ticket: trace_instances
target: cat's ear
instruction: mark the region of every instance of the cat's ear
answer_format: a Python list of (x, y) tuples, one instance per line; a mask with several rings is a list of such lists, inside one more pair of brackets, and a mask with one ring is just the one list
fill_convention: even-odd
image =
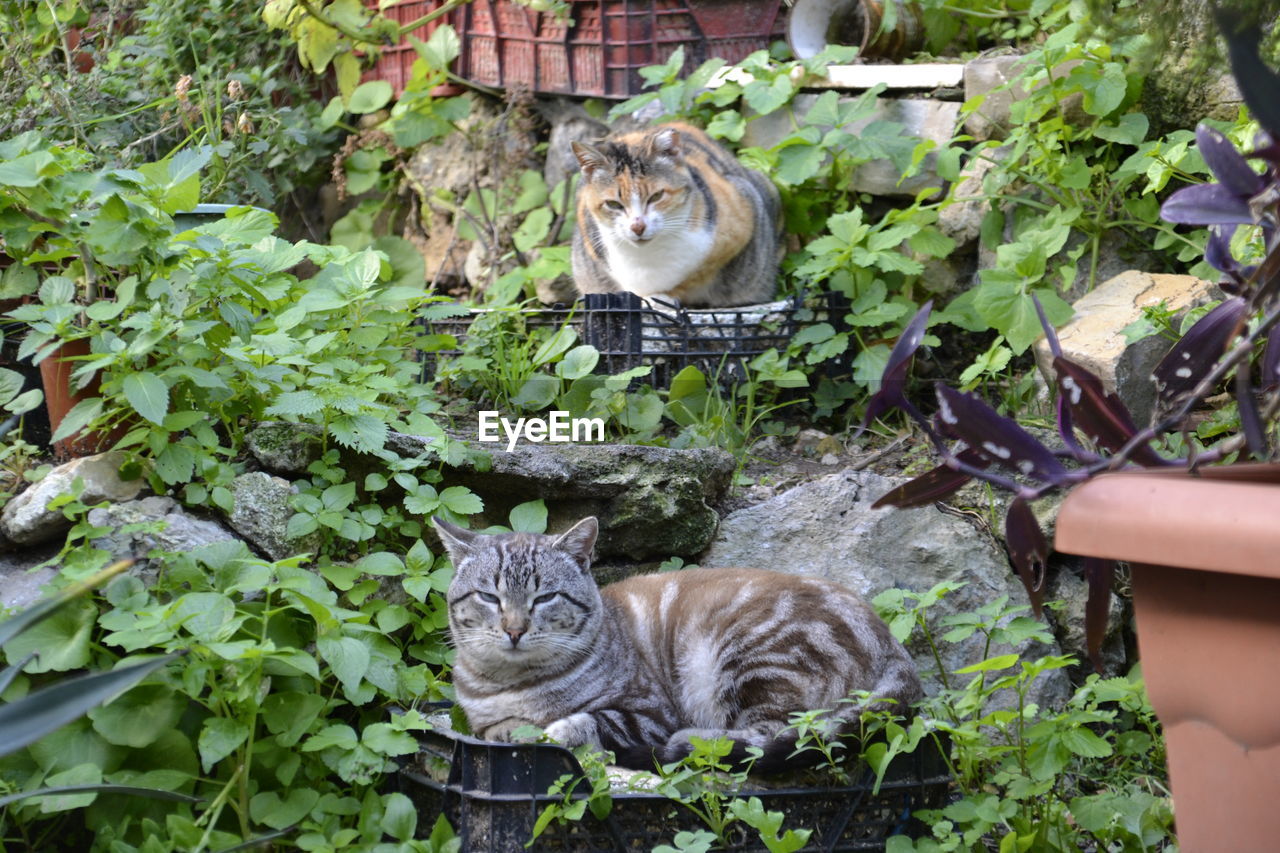
[(679, 131), (673, 127), (663, 127), (649, 139), (649, 152), (652, 157), (670, 159), (673, 163), (681, 161), (683, 153), (682, 140)]
[(477, 543), (477, 539), (481, 535), (448, 522), (438, 517), (432, 516), (433, 525), (440, 537), (442, 543), (449, 554), (453, 565), (457, 567), (462, 558), (471, 553)]
[(590, 181), (596, 171), (604, 169), (607, 164), (605, 156), (597, 149), (590, 145), (576, 141), (571, 144), (573, 152), (579, 163), (584, 180)]
[(584, 571), (590, 567), (592, 553), (598, 534), (598, 522), (595, 517), (589, 516), (578, 523), (561, 535), (553, 542), (552, 547), (568, 554), (575, 560)]

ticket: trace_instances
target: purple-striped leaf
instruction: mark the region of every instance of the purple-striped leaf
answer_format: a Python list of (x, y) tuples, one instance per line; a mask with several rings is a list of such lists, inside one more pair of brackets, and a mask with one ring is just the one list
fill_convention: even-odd
[(1231, 341), (1239, 332), (1248, 314), (1248, 305), (1242, 297), (1232, 297), (1204, 316), (1181, 338), (1153, 371), (1157, 392), (1157, 404), (1160, 411), (1167, 412), (1181, 403), (1199, 384), (1223, 355)]
[[(955, 493), (971, 479), (970, 475), (956, 471), (943, 464), (890, 491), (876, 500), (871, 508), (894, 507), (905, 509), (926, 506), (946, 498)], [(966, 464), (978, 468), (987, 468), (991, 460), (969, 447), (957, 453), (957, 457)]]
[(1280, 89), (1280, 77), (1266, 65), (1260, 55), (1259, 44), (1261, 34), (1257, 26), (1245, 26), (1238, 13), (1220, 6), (1214, 9), (1218, 24), (1227, 44), (1232, 72), (1245, 103), (1254, 117), (1273, 139), (1280, 139), (1280, 102), (1275, 95)]
[(1238, 196), (1222, 184), (1208, 183), (1189, 186), (1176, 191), (1165, 201), (1160, 210), (1160, 217), (1169, 222), (1181, 224), (1210, 225), (1253, 224), (1254, 218), (1246, 197)]
[(1101, 648), (1106, 635), (1109, 617), (1112, 581), (1116, 564), (1110, 560), (1094, 557), (1086, 557), (1083, 564), (1085, 579), (1088, 586), (1088, 596), (1085, 613), (1085, 624), (1087, 652), (1095, 670), (1100, 673), (1103, 671)]
[(947, 429), (971, 447), (991, 457), (994, 462), (1031, 477), (1051, 483), (1060, 483), (1066, 480), (1069, 472), (1053, 453), (1014, 421), (1001, 415), (975, 395), (959, 392), (939, 383), (937, 390), (940, 409), (937, 415)]
[(1264, 178), (1252, 169), (1244, 157), (1224, 134), (1204, 124), (1200, 124), (1196, 130), (1196, 138), (1199, 151), (1211, 171), (1220, 184), (1237, 197), (1248, 199), (1261, 191), (1265, 184)]
[(1006, 516), (1005, 534), (1011, 560), (1027, 592), (1037, 617), (1041, 616), (1042, 612), (1045, 573), (1049, 552), (1049, 546), (1039, 523), (1025, 500), (1017, 497), (1011, 504)]
[[(1054, 358), (1053, 364), (1058, 378), (1060, 399), (1070, 410), (1070, 423), (1075, 425), (1097, 446), (1113, 452), (1120, 451), (1137, 432), (1137, 427), (1128, 409), (1116, 394), (1107, 392), (1101, 380), (1089, 370), (1065, 358)], [(1168, 463), (1148, 445), (1142, 445), (1134, 451), (1131, 458), (1139, 464), (1146, 466), (1159, 466)], [(1060, 433), (1063, 429), (1061, 414), (1059, 420)]]
[(855, 438), (863, 432), (874, 418), (895, 408), (908, 408), (908, 402), (905, 397), (906, 380), (912, 359), (922, 343), (932, 307), (932, 300), (926, 302), (907, 325), (892, 349), (882, 376), (880, 389), (868, 400), (866, 413)]
[(1235, 390), (1239, 418), (1248, 449), (1255, 459), (1262, 461), (1268, 457), (1266, 433), (1261, 414), (1258, 408), (1253, 389), (1250, 361), (1246, 358), (1235, 368)]

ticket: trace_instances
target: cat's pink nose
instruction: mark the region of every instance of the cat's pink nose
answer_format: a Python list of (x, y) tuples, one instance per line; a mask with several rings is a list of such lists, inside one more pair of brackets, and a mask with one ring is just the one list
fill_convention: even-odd
[(639, 219), (634, 219), (630, 227), (635, 236), (643, 236), (646, 226), (643, 220)]
[(525, 634), (527, 630), (507, 630), (506, 632), (511, 642), (513, 648), (517, 646), (520, 640)]

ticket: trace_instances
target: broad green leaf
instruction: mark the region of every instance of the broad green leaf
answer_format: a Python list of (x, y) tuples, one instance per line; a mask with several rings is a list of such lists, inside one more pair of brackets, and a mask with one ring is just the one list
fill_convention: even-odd
[(187, 699), (168, 686), (159, 684), (144, 684), (133, 688), (107, 704), (89, 712), (95, 730), (112, 744), (141, 748), (151, 744), (163, 733), (176, 725), (187, 706)]
[(169, 403), (169, 388), (157, 375), (149, 373), (135, 373), (125, 377), (123, 384), (123, 392), (130, 405), (143, 417), (155, 424), (162, 424), (168, 411)]
[(546, 532), (547, 520), (547, 508), (542, 498), (532, 501), (520, 504), (513, 508), (509, 516), (511, 528), (515, 531), (541, 534)]
[(26, 672), (33, 673), (78, 669), (87, 665), (90, 658), (90, 636), (98, 611), (94, 602), (79, 599), (58, 609), (5, 644), (4, 649), (10, 661), (22, 658), (35, 651), (38, 657), (26, 667)]
[(313, 788), (303, 787), (295, 787), (289, 790), (284, 800), (274, 791), (261, 792), (253, 797), (250, 802), (250, 814), (253, 820), (275, 829), (283, 829), (298, 823), (310, 813), (320, 798), (320, 792)]
[(370, 662), (370, 654), (368, 648), (357, 639), (350, 637), (323, 636), (317, 639), (317, 649), (320, 655), (329, 665), (334, 675), (349, 692), (355, 691), (369, 670)]
[(978, 663), (953, 671), (957, 674), (966, 674), (1007, 669), (1015, 665), (1020, 657), (1016, 654), (1009, 654), (989, 658)]
[(246, 741), (249, 735), (248, 727), (240, 720), (221, 717), (209, 717), (204, 723), (198, 739), (198, 748), (203, 769), (208, 774), (217, 763), (228, 756), (237, 748)]
[(416, 805), (403, 793), (394, 792), (383, 796), (383, 814), (381, 822), (381, 827), (384, 832), (402, 843), (407, 843), (413, 838), (417, 825), (418, 814)]
[(371, 749), (381, 754), (395, 756), (417, 753), (419, 747), (418, 741), (411, 734), (401, 731), (396, 731), (389, 723), (375, 723), (366, 727), (362, 734), (362, 742)]
[(65, 680), (15, 701), (0, 706), (0, 757), (24, 747), (84, 715), (89, 709), (123, 692), (153, 672), (176, 658), (176, 654), (161, 657), (139, 664)]
[(440, 493), (440, 504), (459, 515), (470, 515), (483, 511), (483, 504), (482, 499), (463, 486), (450, 486)]
[(575, 380), (587, 375), (593, 371), (599, 362), (600, 352), (592, 345), (580, 345), (568, 351), (556, 366), (556, 374), (564, 379)]
[(72, 437), (82, 430), (101, 415), (104, 408), (104, 399), (97, 397), (92, 397), (78, 401), (62, 420), (53, 434), (51, 440), (55, 442)]
[(349, 111), (356, 114), (363, 114), (372, 113), (384, 107), (392, 99), (393, 91), (391, 84), (384, 80), (372, 80), (359, 85), (351, 95), (347, 106)]

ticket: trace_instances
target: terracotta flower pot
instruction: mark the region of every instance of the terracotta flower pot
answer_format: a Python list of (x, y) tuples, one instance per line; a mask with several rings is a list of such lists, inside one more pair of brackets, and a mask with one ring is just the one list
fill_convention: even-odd
[(1165, 731), (1179, 845), (1183, 852), (1273, 850), (1280, 835), (1280, 672), (1280, 465), (1242, 465), (1204, 469), (1195, 477), (1181, 470), (1126, 472), (1103, 475), (1071, 491), (1059, 514), (1055, 539), (1060, 552), (1130, 561), (1140, 657), (1150, 699)]
[[(98, 395), (100, 382), (96, 375), (83, 390), (72, 390), (71, 375), (77, 364), (75, 357), (87, 355), (90, 351), (90, 342), (85, 338), (64, 343), (39, 363), (51, 432), (55, 433), (68, 412), (80, 401)], [(54, 443), (55, 456), (61, 460), (91, 455), (107, 450), (128, 432), (130, 425), (127, 421), (111, 430), (91, 433), (80, 432)]]

